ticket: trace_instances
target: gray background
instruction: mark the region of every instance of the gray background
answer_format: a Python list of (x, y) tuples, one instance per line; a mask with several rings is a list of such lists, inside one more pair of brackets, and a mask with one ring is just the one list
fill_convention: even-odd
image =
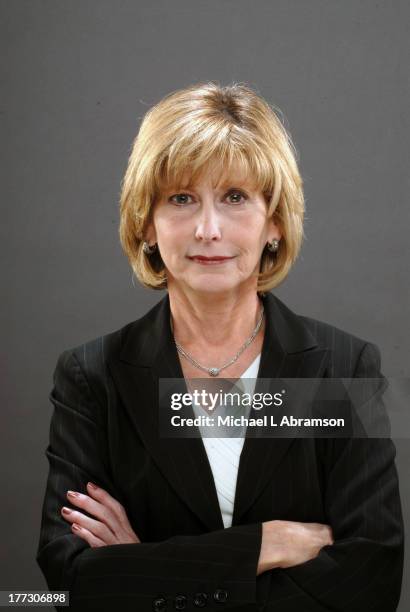
[[(301, 256), (287, 280), (274, 292), (297, 312), (325, 320), (380, 346), (385, 376), (409, 377), (409, 183), (409, 5), (406, 1), (332, 0), (232, 1), (96, 1), (17, 0), (1, 3), (1, 74), (3, 97), (1, 104), (2, 272), (5, 308), (2, 337), (2, 442), (1, 447), (2, 503), (1, 589), (47, 588), (34, 558), (39, 536), (41, 508), (48, 466), (45, 458), (51, 409), (48, 397), (57, 356), (63, 350), (113, 330), (138, 317), (165, 295), (144, 289), (134, 280), (118, 239), (118, 197), (130, 147), (144, 112), (168, 92), (203, 80), (242, 81), (257, 89), (272, 105), (280, 108), (299, 152), (307, 204), (306, 239)], [(405, 522), (410, 515), (409, 440), (396, 440)], [(409, 609), (409, 579), (407, 562), (400, 610)]]

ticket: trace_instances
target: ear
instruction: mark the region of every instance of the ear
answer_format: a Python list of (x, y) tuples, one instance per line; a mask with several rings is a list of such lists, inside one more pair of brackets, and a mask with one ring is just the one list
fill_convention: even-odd
[(275, 238), (279, 240), (282, 238), (282, 231), (279, 223), (274, 214), (273, 217), (270, 218), (268, 222), (268, 239), (270, 243), (274, 238)]
[(157, 242), (157, 238), (156, 231), (154, 225), (151, 220), (147, 226), (145, 232), (144, 231), (145, 241), (146, 241), (151, 245)]

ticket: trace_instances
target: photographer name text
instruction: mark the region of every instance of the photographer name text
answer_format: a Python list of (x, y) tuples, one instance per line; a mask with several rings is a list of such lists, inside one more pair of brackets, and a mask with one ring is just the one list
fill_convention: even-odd
[(170, 420), (172, 427), (268, 427), (344, 427), (345, 422), (343, 418), (298, 418), (294, 416), (286, 415), (281, 418), (279, 422), (273, 415), (266, 415), (255, 418), (242, 416), (236, 417), (231, 415), (225, 416), (218, 416), (216, 417), (205, 415), (192, 418), (187, 418), (177, 415), (173, 415)]

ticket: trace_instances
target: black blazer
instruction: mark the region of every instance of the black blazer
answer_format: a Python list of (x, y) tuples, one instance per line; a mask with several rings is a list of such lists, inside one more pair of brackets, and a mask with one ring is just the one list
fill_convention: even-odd
[[(152, 611), (186, 609), (292, 612), (358, 611), (391, 612), (397, 609), (400, 594), (403, 563), (403, 526), (393, 443), (390, 439), (280, 438), (275, 439), (246, 437), (240, 459), (232, 527), (224, 529), (214, 481), (202, 439), (163, 439), (158, 436), (158, 378), (184, 377), (171, 331), (168, 293), (147, 314), (118, 330), (60, 354), (50, 398), (54, 406), (46, 455), (49, 463), (37, 560), (51, 590), (70, 589), (71, 606), (77, 609)], [(328, 324), (296, 314), (270, 292), (264, 296), (266, 326), (258, 378), (285, 377), (382, 377), (378, 347)], [(92, 548), (72, 531), (60, 513), (68, 488), (85, 493), (88, 480), (100, 485), (124, 505), (130, 523), (142, 542)], [(315, 559), (287, 569), (275, 569), (256, 576), (262, 533), (262, 522), (276, 519), (330, 524), (336, 543), (323, 548)]]

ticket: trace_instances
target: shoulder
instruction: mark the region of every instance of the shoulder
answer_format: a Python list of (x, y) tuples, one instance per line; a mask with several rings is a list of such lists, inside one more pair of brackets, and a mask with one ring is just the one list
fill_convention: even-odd
[(60, 385), (83, 388), (93, 400), (104, 401), (109, 391), (110, 377), (108, 366), (109, 362), (118, 359), (127, 337), (131, 334), (137, 339), (141, 338), (142, 342), (144, 332), (147, 328), (146, 322), (149, 312), (139, 318), (125, 324), (119, 328), (96, 337), (87, 340), (80, 344), (65, 349), (59, 354), (53, 377)]
[(275, 301), (281, 315), (281, 324), (285, 324), (289, 329), (298, 329), (298, 336), (308, 337), (312, 344), (312, 348), (325, 349), (330, 353), (330, 376), (351, 376), (361, 375), (362, 371), (366, 372), (380, 370), (380, 350), (373, 340), (352, 332), (332, 323), (306, 315), (297, 313), (275, 296)]
[(167, 305), (166, 297), (158, 302), (141, 316), (112, 331), (90, 339), (85, 341), (81, 344), (74, 346), (63, 351), (63, 354), (68, 353), (72, 354), (77, 362), (87, 371), (91, 371), (94, 369), (101, 370), (105, 368), (108, 362), (118, 357), (128, 337), (132, 336), (136, 344), (147, 342), (149, 334), (159, 321), (163, 320), (164, 314)]
[(353, 346), (358, 349), (363, 347), (370, 341), (343, 328), (325, 321), (304, 315), (297, 315), (302, 323), (314, 336), (320, 347), (338, 346), (340, 348)]
[(300, 315), (303, 324), (314, 334), (317, 339), (319, 346), (330, 348), (332, 355), (332, 364), (335, 371), (331, 374), (336, 376), (337, 370), (344, 367), (350, 375), (367, 377), (376, 376), (380, 369), (381, 365), (381, 356), (379, 347), (372, 341), (350, 332), (335, 325), (311, 317)]

